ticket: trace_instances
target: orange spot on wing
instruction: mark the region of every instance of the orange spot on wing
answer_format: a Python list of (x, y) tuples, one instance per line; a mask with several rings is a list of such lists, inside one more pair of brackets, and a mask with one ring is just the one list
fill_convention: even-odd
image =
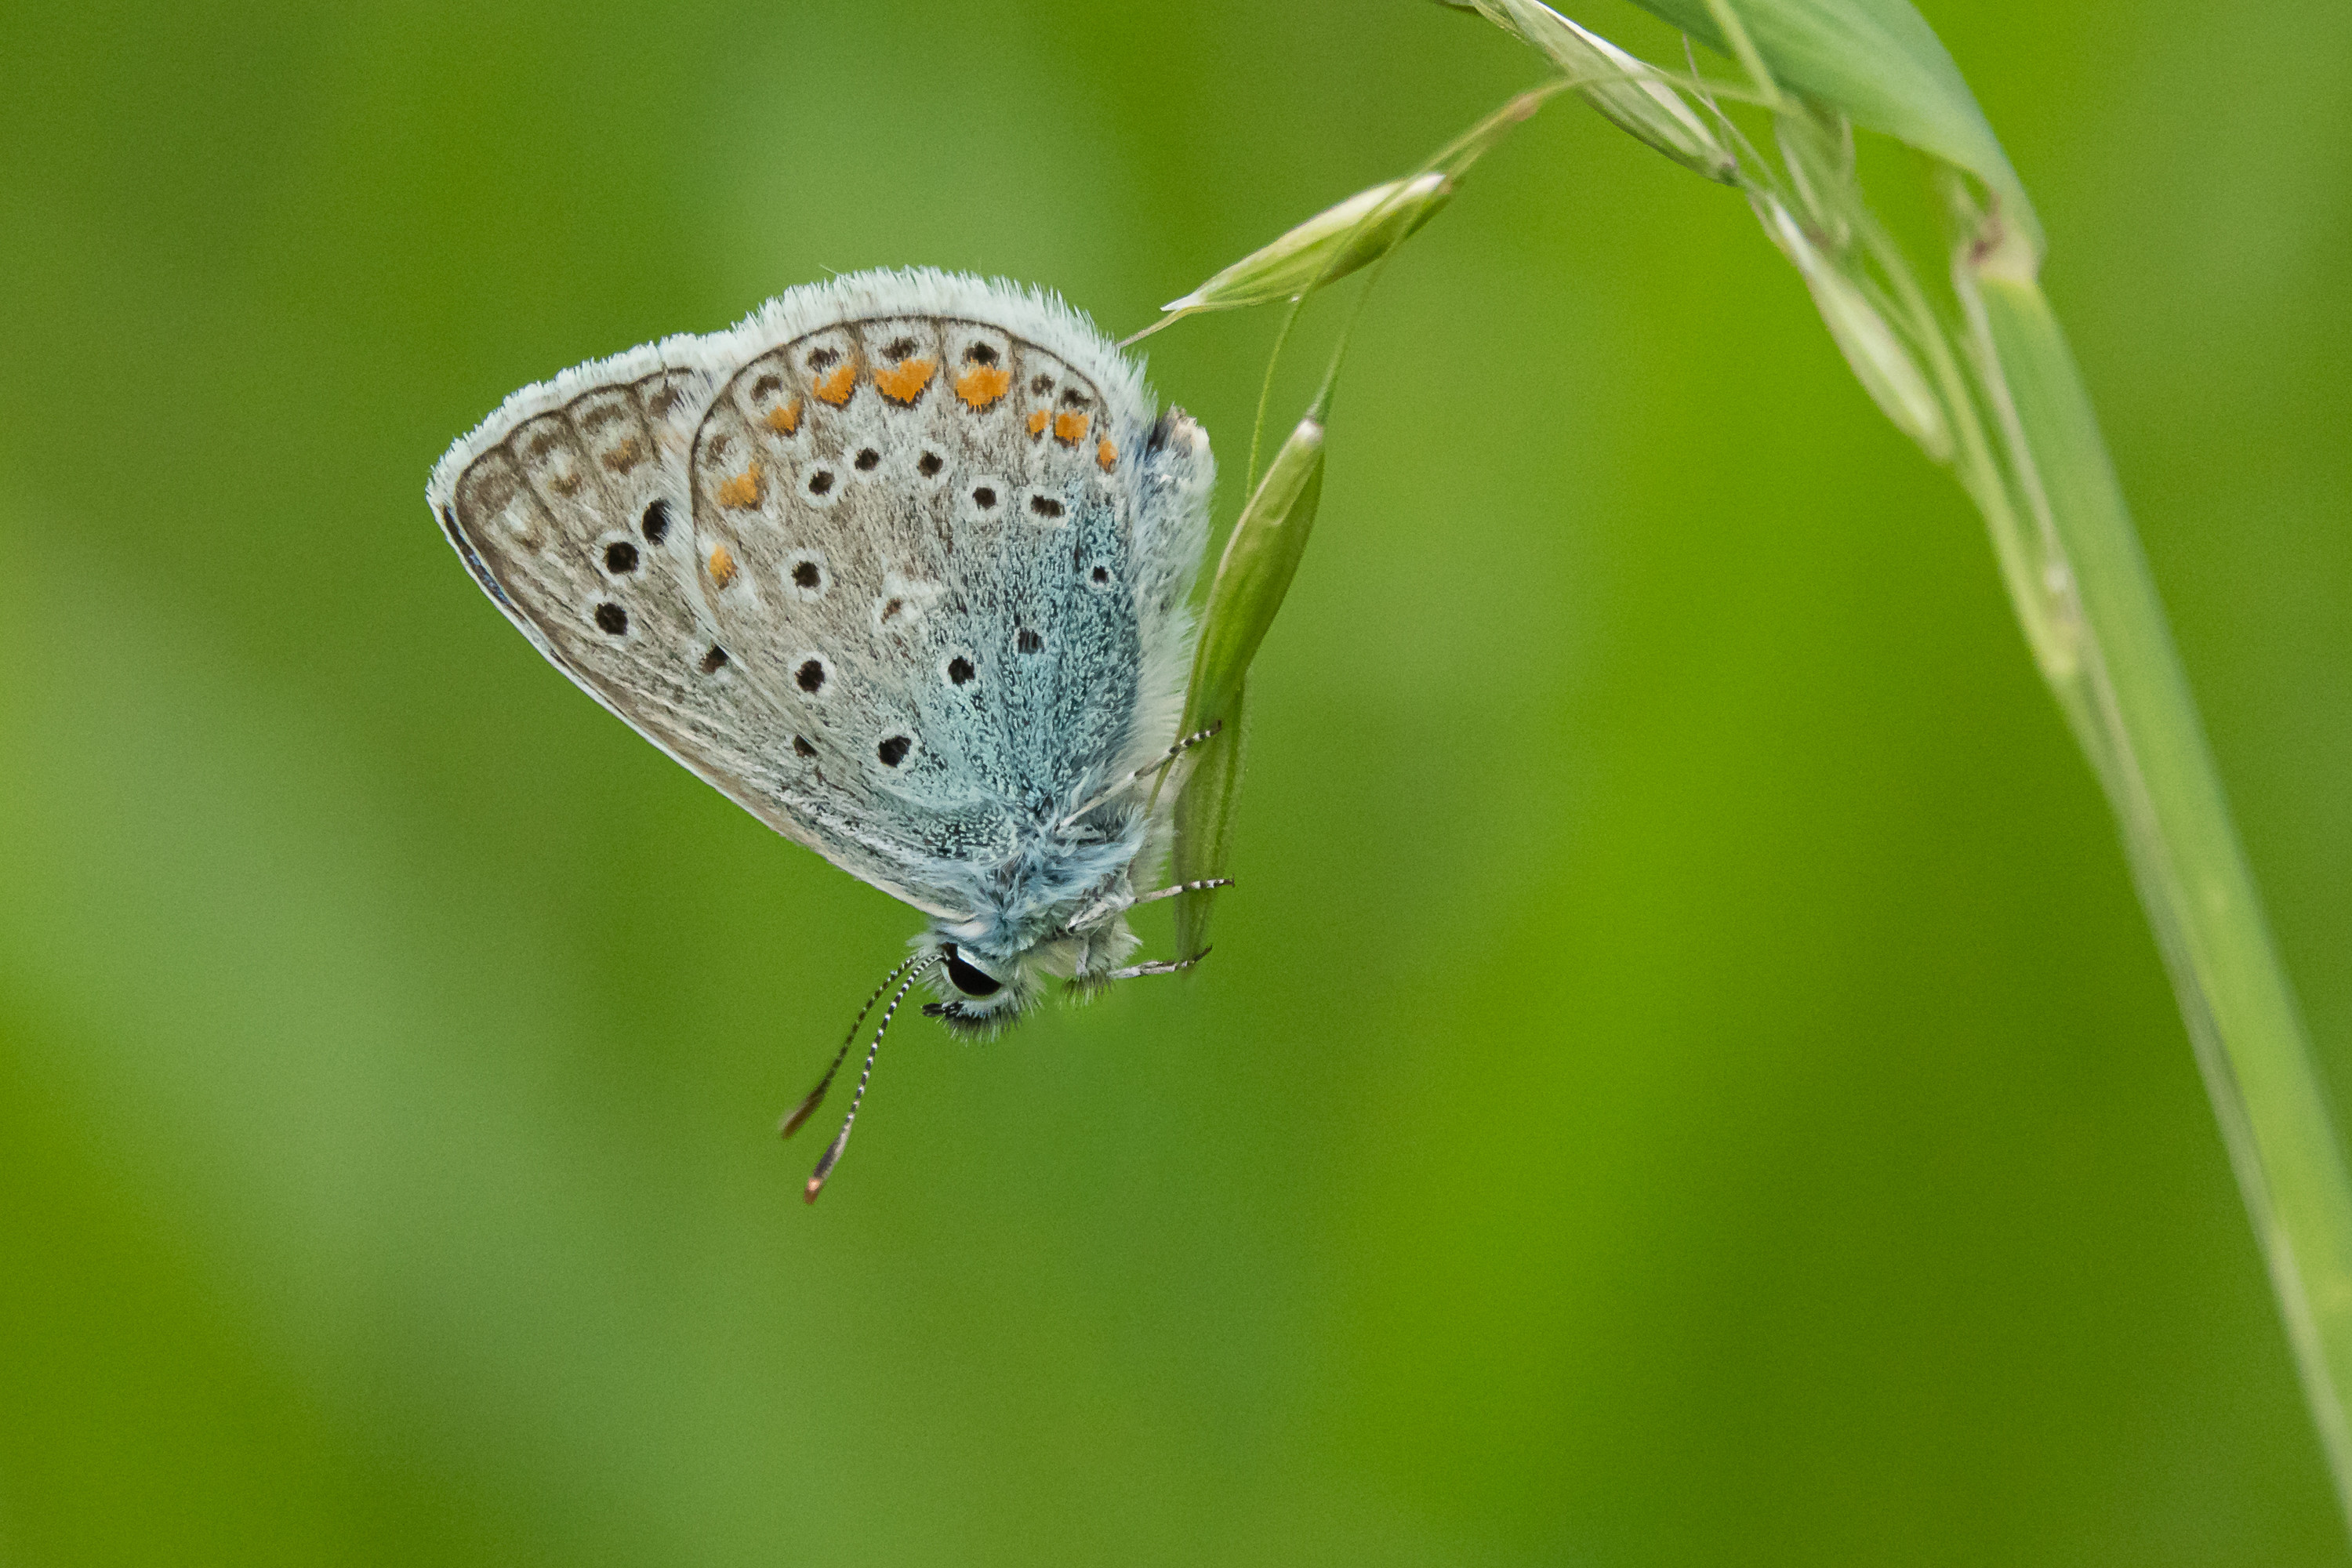
[(1004, 368), (975, 364), (957, 377), (955, 384), (956, 395), (974, 410), (982, 409), (1003, 396), (1011, 385), (1011, 373)]
[(818, 381), (814, 388), (815, 394), (822, 401), (836, 406), (845, 403), (854, 391), (857, 370), (854, 362), (845, 362)]
[(937, 369), (937, 361), (929, 358), (907, 361), (898, 366), (887, 369), (877, 367), (872, 375), (877, 387), (887, 398), (902, 405), (911, 404), (924, 390)]
[(716, 489), (716, 499), (720, 505), (731, 508), (748, 508), (757, 505), (760, 500), (760, 466), (755, 460), (740, 474), (723, 481)]
[(766, 415), (764, 422), (772, 430), (782, 435), (790, 435), (795, 432), (801, 417), (801, 400), (795, 396), (787, 403), (774, 407)]
[(625, 438), (614, 447), (602, 455), (601, 461), (610, 469), (617, 473), (625, 473), (645, 459), (645, 453), (641, 443), (634, 437)]
[(1056, 438), (1066, 444), (1075, 444), (1082, 439), (1087, 433), (1090, 423), (1090, 416), (1080, 412), (1066, 412), (1055, 418), (1054, 426)]
[(713, 549), (709, 559), (709, 569), (715, 583), (722, 588), (728, 585), (737, 574), (737, 564), (726, 545), (722, 543)]
[(1112, 471), (1116, 465), (1118, 455), (1116, 446), (1108, 438), (1104, 438), (1097, 444), (1097, 459), (1099, 468), (1106, 473)]
[(1045, 410), (1037, 410), (1029, 416), (1027, 423), (1027, 430), (1034, 437), (1042, 435), (1046, 428), (1050, 416)]

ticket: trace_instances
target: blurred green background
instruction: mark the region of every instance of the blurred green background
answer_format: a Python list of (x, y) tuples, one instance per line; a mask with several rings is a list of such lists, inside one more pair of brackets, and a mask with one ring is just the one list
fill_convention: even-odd
[[(12, 1563), (2345, 1563), (2347, 1550), (2243, 1214), (2100, 798), (2023, 654), (1976, 515), (1871, 409), (1745, 208), (1563, 101), (1517, 133), (1382, 279), (1339, 395), (1318, 540), (1256, 670), (1254, 771), (1212, 964), (972, 1047), (903, 1024), (848, 1162), (815, 1211), (797, 1200), (814, 1150), (772, 1135), (917, 917), (770, 834), (600, 710), (540, 659), (465, 578), (420, 499), (442, 447), (524, 381), (668, 331), (723, 327), (773, 290), (840, 269), (918, 261), (1047, 282), (1118, 331), (1295, 219), (1414, 162), (1540, 71), (1497, 30), (1425, 4), (600, 5), (79, 5), (0, 7), (0, 1557)], [(2051, 229), (2050, 283), (2100, 406), (2326, 1069), (2352, 1085), (2352, 18), (2337, 5), (1929, 5)], [(1231, 516), (1271, 314), (1191, 321), (1150, 343), (1154, 381), (1219, 438)], [(1664, 30), (1607, 0), (1575, 14), (1654, 52)]]

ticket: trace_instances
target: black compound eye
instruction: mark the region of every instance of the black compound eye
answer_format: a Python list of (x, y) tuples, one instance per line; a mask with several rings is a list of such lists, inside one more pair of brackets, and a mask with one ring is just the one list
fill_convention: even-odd
[(968, 996), (983, 997), (993, 994), (1002, 989), (1002, 983), (963, 961), (953, 944), (950, 943), (942, 946), (949, 979), (957, 989)]

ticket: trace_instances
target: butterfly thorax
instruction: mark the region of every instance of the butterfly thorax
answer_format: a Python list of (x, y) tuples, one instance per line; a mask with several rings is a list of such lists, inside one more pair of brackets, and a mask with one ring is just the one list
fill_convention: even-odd
[(925, 1011), (951, 1024), (990, 1030), (1012, 1020), (1059, 980), (1082, 990), (1129, 955), (1137, 942), (1120, 913), (1132, 897), (1131, 872), (1146, 842), (1149, 818), (1139, 806), (1099, 809), (1078, 825), (1043, 824), (1024, 835), (1014, 853), (972, 879), (970, 918), (937, 920), (916, 946), (939, 959), (932, 979), (942, 1000)]

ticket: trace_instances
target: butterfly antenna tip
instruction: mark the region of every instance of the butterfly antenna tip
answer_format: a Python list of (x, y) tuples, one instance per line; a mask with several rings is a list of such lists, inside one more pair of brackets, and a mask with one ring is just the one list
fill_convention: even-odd
[[(912, 986), (940, 961), (936, 954), (907, 974), (885, 1009), (866, 1055), (841, 1130), (818, 1163), (803, 1192), (804, 1202), (812, 1205), (846, 1146), (864, 1097), (870, 1083), (878, 1051), (895, 1014)], [(891, 973), (892, 980), (917, 962), (912, 959)], [(819, 1085), (818, 1094), (823, 1093), (824, 1084)]]
[(793, 1135), (821, 1104), (854, 1042), (858, 1030), (875, 1005), (905, 971), (919, 961), (919, 955), (912, 955), (890, 971), (857, 1013), (835, 1057), (817, 1084), (779, 1124), (779, 1137), (788, 1139)]

